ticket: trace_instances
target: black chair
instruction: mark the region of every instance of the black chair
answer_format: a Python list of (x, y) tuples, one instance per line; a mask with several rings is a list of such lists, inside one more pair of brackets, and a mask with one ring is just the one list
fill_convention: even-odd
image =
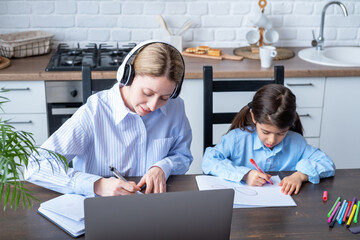
[(111, 88), (116, 82), (118, 80), (114, 79), (92, 79), (91, 73), (92, 71), (91, 66), (87, 65), (83, 65), (82, 68), (82, 82), (83, 100), (83, 104), (87, 102), (88, 97), (94, 93), (99, 91)]
[(213, 141), (213, 125), (218, 124), (222, 124), (231, 123), (237, 113), (238, 112), (214, 113), (213, 110), (213, 92), (250, 92), (258, 90), (261, 87), (267, 84), (275, 83), (284, 85), (284, 66), (274, 66), (274, 80), (219, 80), (213, 81), (213, 71), (212, 66), (204, 66), (203, 69), (204, 102), (204, 150), (210, 146), (214, 146)]

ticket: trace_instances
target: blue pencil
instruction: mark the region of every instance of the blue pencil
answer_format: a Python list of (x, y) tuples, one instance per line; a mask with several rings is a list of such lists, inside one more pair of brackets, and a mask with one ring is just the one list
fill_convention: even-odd
[(339, 224), (342, 224), (343, 222), (343, 217), (346, 211), (346, 210), (348, 203), (349, 202), (346, 202), (342, 212), (341, 215), (340, 219), (338, 221)]
[(340, 220), (339, 220), (341, 215), (342, 215), (345, 205), (345, 203), (348, 201), (345, 200), (344, 199), (340, 210), (338, 216), (337, 214), (336, 221), (340, 222), (338, 223), (341, 224)]

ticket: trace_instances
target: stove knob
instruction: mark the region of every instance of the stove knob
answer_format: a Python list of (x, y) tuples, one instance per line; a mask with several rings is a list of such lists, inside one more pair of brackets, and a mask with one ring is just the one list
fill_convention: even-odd
[(74, 90), (70, 92), (70, 94), (72, 97), (76, 97), (78, 94), (77, 90)]

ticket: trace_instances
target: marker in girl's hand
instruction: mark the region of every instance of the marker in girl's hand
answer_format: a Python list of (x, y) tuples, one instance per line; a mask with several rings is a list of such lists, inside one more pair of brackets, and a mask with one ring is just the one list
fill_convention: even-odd
[[(259, 167), (253, 159), (251, 157), (250, 161), (255, 167), (258, 171), (265, 174), (262, 170), (262, 169), (259, 168)], [(269, 183), (273, 185), (273, 183), (270, 179), (269, 182)]]

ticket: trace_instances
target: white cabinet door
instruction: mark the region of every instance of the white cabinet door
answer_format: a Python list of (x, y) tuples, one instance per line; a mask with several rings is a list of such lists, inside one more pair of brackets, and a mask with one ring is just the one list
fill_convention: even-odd
[(44, 81), (0, 81), (0, 90), (5, 91), (0, 93), (0, 95), (9, 99), (9, 102), (3, 103), (1, 106), (3, 111), (0, 110), (0, 117), (4, 120), (10, 120), (10, 124), (18, 130), (21, 130), (32, 133), (37, 145), (41, 145), (47, 138), (48, 134), (48, 128), (46, 112), (45, 86)]
[(285, 86), (289, 88), (293, 92), (296, 97), (297, 107), (301, 108), (312, 107), (310, 108), (318, 107), (322, 108), (323, 104), (323, 100), (325, 84), (325, 78), (285, 78)]
[(9, 102), (2, 104), (2, 107), (5, 113), (46, 113), (45, 87), (44, 81), (0, 81), (0, 90), (4, 90), (7, 92), (1, 92), (0, 95), (9, 99)]
[(359, 147), (360, 125), (360, 77), (338, 77), (336, 78), (327, 78), (326, 83), (323, 114), (321, 127), (320, 148), (330, 156), (334, 162), (337, 168), (360, 168), (360, 155), (357, 149)]
[(39, 146), (46, 140), (48, 136), (47, 123), (47, 118), (46, 114), (0, 114), (0, 116), (3, 120), (7, 120), (9, 124), (9, 125), (13, 126), (16, 130), (20, 130), (32, 133), (34, 139), (37, 146)]

